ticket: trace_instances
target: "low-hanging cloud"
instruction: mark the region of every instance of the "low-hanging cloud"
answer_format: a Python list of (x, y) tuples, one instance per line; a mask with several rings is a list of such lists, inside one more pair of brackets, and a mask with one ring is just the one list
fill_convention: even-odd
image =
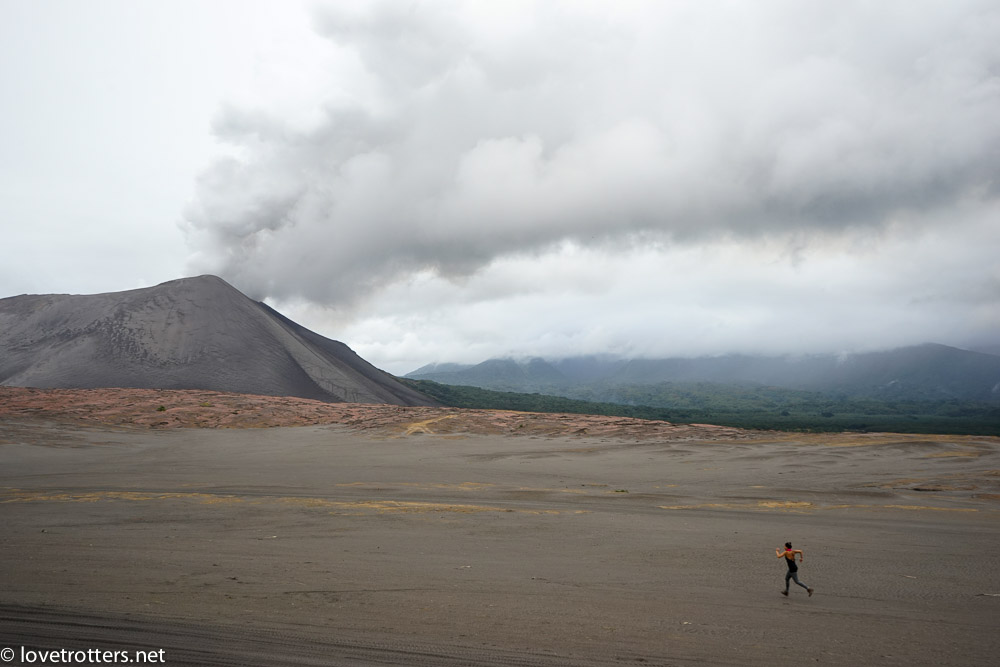
[(345, 306), (394, 281), (427, 270), (446, 276), (467, 276), (505, 255), (542, 252), (565, 240), (586, 246), (649, 238), (678, 243), (724, 237), (817, 234), (917, 220), (945, 225), (949, 208), (987, 206), (1000, 195), (1000, 11), (995, 2), (888, 2), (630, 3), (613, 10), (609, 3), (401, 3), (389, 1), (316, 10), (315, 29), (342, 61), (325, 79), (312, 82), (317, 102), (314, 122), (291, 121), (262, 108), (228, 108), (217, 118), (216, 134), (234, 147), (233, 154), (205, 170), (186, 216), (199, 264), (255, 295)]

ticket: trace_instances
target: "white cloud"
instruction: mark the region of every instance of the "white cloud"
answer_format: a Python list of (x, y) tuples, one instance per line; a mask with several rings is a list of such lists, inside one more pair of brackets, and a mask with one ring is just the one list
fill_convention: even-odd
[[(998, 161), (1000, 86), (994, 73), (1000, 49), (981, 28), (999, 15), (989, 4), (966, 3), (962, 12), (930, 3), (922, 9), (935, 20), (912, 21), (912, 3), (826, 5), (774, 3), (722, 8), (704, 3), (643, 4), (622, 15), (608, 6), (553, 3), (525, 4), (495, 31), (478, 3), (372, 3), (350, 13), (325, 9), (318, 12), (317, 28), (341, 54), (353, 54), (364, 69), (351, 80), (362, 94), (327, 101), (322, 122), (307, 132), (244, 112), (222, 119), (219, 129), (235, 140), (247, 135), (241, 165), (216, 167), (201, 184), (200, 204), (189, 216), (211, 265), (254, 291), (344, 303), (414, 271), (468, 274), (511, 252), (537, 251), (567, 238), (583, 243), (646, 231), (695, 240), (719, 234), (882, 226), (900, 212), (950, 206), (977, 193), (990, 200)], [(885, 32), (876, 46), (858, 40), (858, 34)], [(329, 271), (305, 270), (323, 258), (328, 257)]]
[(1000, 229), (993, 222), (998, 209), (945, 231), (899, 223), (878, 231), (858, 230), (804, 245), (791, 238), (749, 241), (733, 237), (704, 244), (633, 248), (613, 254), (568, 243), (542, 255), (505, 256), (458, 284), (426, 272), (384, 288), (354, 317), (337, 317), (331, 310), (288, 303), (279, 306), (307, 325), (349, 342), (360, 354), (401, 375), (431, 361), (477, 362), (493, 356), (542, 356), (553, 358), (597, 352), (636, 356), (710, 355), (732, 350), (770, 354), (875, 350), (930, 341), (958, 344), (988, 344), (1000, 328), (1000, 309), (996, 309), (1000, 272), (992, 252), (1000, 241)]
[[(1000, 44), (993, 37), (1000, 13), (992, 3), (776, 3), (671, 3), (522, 3), (489, 10), (481, 3), (373, 3), (319, 8), (316, 30), (360, 68), (342, 85), (359, 93), (326, 102), (322, 123), (303, 133), (242, 117), (242, 132), (253, 136), (238, 167), (215, 167), (200, 189), (202, 207), (190, 215), (208, 266), (252, 292), (279, 300), (301, 299), (361, 318), (342, 335), (378, 356), (417, 358), (439, 348), (436, 359), (491, 353), (606, 349), (650, 353), (676, 348), (708, 352), (732, 348), (865, 346), (957, 335), (963, 325), (982, 333), (982, 321), (946, 328), (941, 319), (969, 267), (973, 240), (949, 240), (955, 228), (983, 233), (981, 221), (996, 208), (1000, 152)], [(908, 271), (904, 258), (916, 238), (930, 238), (959, 257), (927, 287), (927, 273)], [(380, 333), (423, 330), (425, 343), (410, 335), (395, 347)]]
[(297, 4), (264, 1), (138, 5), (124, 1), (86, 5), (53, 1), (16, 5), (1, 30), (6, 57), (0, 65), (6, 101), (0, 125), (4, 246), (0, 285), (8, 292), (118, 290), (176, 277), (190, 252), (189, 273), (217, 272), (254, 297), (266, 297), (395, 371), (430, 360), (560, 352), (692, 353), (763, 349), (859, 348), (933, 340), (956, 344), (997, 338), (1000, 299), (995, 225), (1000, 167), (1000, 9), (987, 0), (940, 2), (577, 2), (373, 2)]

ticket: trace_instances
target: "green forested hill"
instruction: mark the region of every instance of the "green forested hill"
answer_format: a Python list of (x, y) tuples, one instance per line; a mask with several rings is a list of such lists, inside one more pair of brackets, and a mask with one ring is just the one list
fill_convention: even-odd
[[(663, 420), (684, 423), (707, 423), (758, 429), (828, 431), (844, 430), (991, 435), (1000, 435), (1000, 407), (989, 402), (953, 399), (935, 400), (888, 400), (842, 396), (772, 387), (726, 385), (703, 382), (636, 385), (617, 385), (611, 390), (603, 384), (593, 390), (579, 383), (572, 398), (538, 393), (503, 392), (468, 386), (447, 385), (425, 380), (404, 380), (407, 384), (447, 405), (454, 407), (611, 415)], [(585, 400), (598, 395), (602, 400)]]

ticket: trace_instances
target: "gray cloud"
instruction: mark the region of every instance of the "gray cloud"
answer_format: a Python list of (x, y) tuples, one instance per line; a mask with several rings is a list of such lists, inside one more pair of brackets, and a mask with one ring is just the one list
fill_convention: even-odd
[(233, 146), (233, 155), (205, 170), (186, 216), (200, 270), (217, 272), (252, 294), (346, 307), (398, 279), (424, 271), (460, 279), (512, 254), (544, 252), (564, 240), (594, 246), (649, 238), (680, 244), (725, 237), (818, 236), (895, 224), (946, 225), (955, 206), (984, 211), (1000, 195), (1000, 11), (994, 2), (772, 2), (758, 3), (639, 3), (614, 11), (605, 3), (497, 3), (370, 3), (352, 11), (325, 7), (315, 17), (316, 32), (353, 65), (314, 83), (322, 102), (317, 122), (304, 128), (262, 108), (228, 108), (217, 117), (216, 134)]

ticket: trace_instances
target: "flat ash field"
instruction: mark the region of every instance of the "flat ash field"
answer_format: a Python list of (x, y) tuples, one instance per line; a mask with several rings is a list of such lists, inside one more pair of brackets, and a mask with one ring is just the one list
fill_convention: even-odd
[[(778, 433), (607, 417), (349, 404), (199, 391), (131, 390), (46, 390), (0, 387), (0, 543), (4, 557), (0, 595), (0, 647), (21, 650), (162, 650), (168, 665), (803, 665), (986, 665), (1000, 653), (1000, 437)], [(799, 575), (816, 593), (795, 587), (783, 597), (785, 567), (773, 551), (787, 540), (806, 553)]]

